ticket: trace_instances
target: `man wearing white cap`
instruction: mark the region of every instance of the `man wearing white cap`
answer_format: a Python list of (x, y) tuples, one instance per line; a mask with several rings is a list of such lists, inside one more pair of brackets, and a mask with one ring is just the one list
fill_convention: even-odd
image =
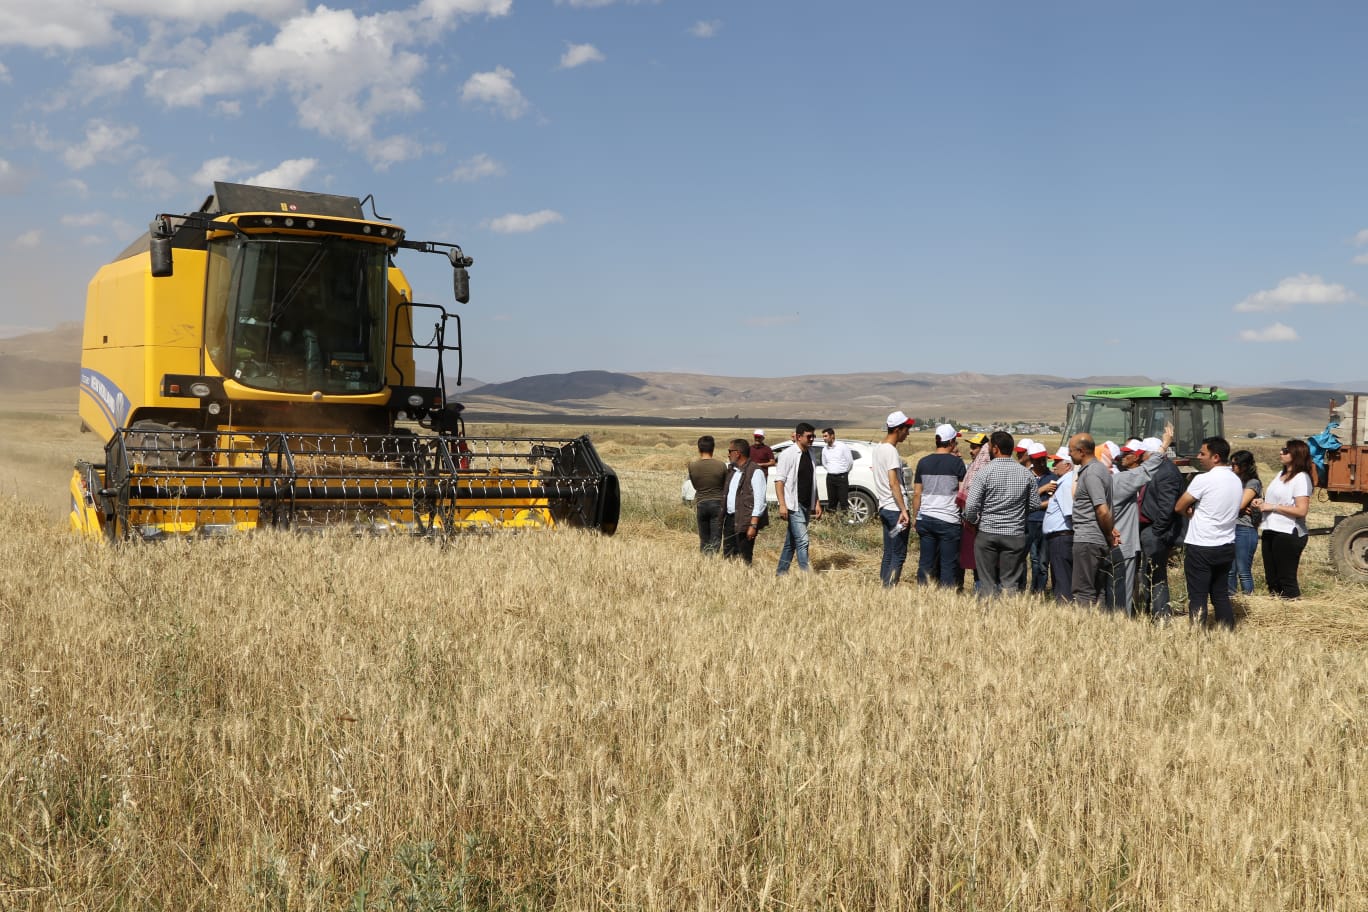
[(1073, 527), (1072, 522), (1073, 490), (1076, 474), (1073, 470), (1072, 460), (1067, 446), (1061, 446), (1056, 453), (1052, 471), (1058, 480), (1039, 489), (1042, 495), (1048, 494), (1049, 500), (1042, 524), (1042, 531), (1048, 544), (1048, 553), (1055, 600), (1060, 603), (1072, 601), (1073, 549)]
[[(1134, 616), (1133, 598), (1140, 547), (1139, 512), (1137, 498), (1140, 492), (1150, 481), (1163, 460), (1152, 459), (1139, 440), (1134, 438), (1119, 448), (1121, 473), (1113, 476), (1111, 502), (1114, 524), (1119, 534), (1119, 543), (1112, 553), (1111, 568), (1112, 578), (1109, 590), (1103, 593), (1103, 605), (1109, 609), (1122, 611), (1128, 616)], [(1173, 427), (1170, 423), (1165, 430), (1165, 436), (1159, 447), (1164, 450), (1172, 439)], [(1108, 454), (1099, 458), (1105, 463), (1112, 462)]]
[(912, 513), (919, 538), (919, 556), (917, 578), (919, 585), (935, 580), (944, 588), (959, 588), (959, 552), (962, 532), (961, 519), (956, 500), (960, 482), (967, 475), (964, 461), (955, 453), (959, 432), (950, 424), (940, 424), (935, 431), (936, 452), (919, 460), (914, 473)]
[(757, 428), (753, 430), (753, 441), (751, 445), (751, 461), (767, 477), (769, 468), (775, 466), (777, 461), (772, 448), (765, 444), (766, 433), (763, 429)]
[(1174, 506), (1186, 487), (1182, 473), (1167, 457), (1167, 446), (1158, 438), (1150, 437), (1142, 441), (1142, 447), (1147, 453), (1146, 464), (1154, 463), (1152, 476), (1138, 499), (1141, 555), (1141, 600), (1147, 604), (1153, 620), (1162, 622), (1171, 618), (1168, 566), (1172, 549), (1182, 537), (1184, 530), (1183, 518), (1174, 512)]
[(880, 574), (884, 587), (894, 587), (900, 580), (902, 569), (906, 559), (910, 528), (908, 507), (903, 494), (904, 484), (902, 462), (897, 446), (905, 441), (914, 422), (900, 410), (887, 415), (885, 439), (873, 448), (872, 460), (873, 480), (883, 532), (883, 551)]

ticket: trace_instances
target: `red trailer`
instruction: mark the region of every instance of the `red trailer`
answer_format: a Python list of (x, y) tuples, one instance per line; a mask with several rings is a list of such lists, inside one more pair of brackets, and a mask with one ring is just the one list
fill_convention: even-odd
[(1331, 501), (1357, 503), (1364, 509), (1355, 514), (1337, 517), (1331, 536), (1330, 557), (1340, 576), (1352, 581), (1368, 583), (1368, 395), (1350, 394), (1342, 404), (1331, 403), (1332, 419), (1341, 423), (1337, 435), (1341, 441), (1341, 448), (1326, 454), (1328, 474), (1324, 488)]

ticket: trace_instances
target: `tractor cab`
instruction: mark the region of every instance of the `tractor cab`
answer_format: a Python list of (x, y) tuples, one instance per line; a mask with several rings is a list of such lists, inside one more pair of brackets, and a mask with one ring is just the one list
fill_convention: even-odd
[(1153, 387), (1126, 387), (1090, 389), (1074, 397), (1070, 406), (1063, 437), (1065, 442), (1076, 433), (1087, 432), (1098, 442), (1112, 440), (1121, 443), (1129, 438), (1160, 437), (1169, 422), (1174, 426), (1173, 448), (1180, 463), (1196, 456), (1204, 438), (1224, 435), (1223, 406), (1229, 395), (1216, 387), (1184, 387), (1163, 384)]

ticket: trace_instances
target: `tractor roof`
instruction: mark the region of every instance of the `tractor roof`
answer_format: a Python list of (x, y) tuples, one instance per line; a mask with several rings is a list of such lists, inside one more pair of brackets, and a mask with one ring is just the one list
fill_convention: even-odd
[(1228, 392), (1212, 387), (1205, 388), (1170, 385), (1167, 389), (1167, 395), (1163, 394), (1166, 387), (1158, 386), (1097, 388), (1086, 390), (1083, 395), (1089, 397), (1113, 399), (1136, 399), (1163, 398), (1186, 399), (1208, 401), (1228, 401), (1229, 397)]

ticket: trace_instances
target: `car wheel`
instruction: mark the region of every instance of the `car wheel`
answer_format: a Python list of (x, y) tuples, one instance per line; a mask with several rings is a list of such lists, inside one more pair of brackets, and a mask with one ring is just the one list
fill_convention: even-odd
[(863, 524), (869, 521), (877, 514), (877, 503), (871, 494), (862, 490), (853, 489), (848, 494), (848, 517), (851, 522), (858, 524)]

